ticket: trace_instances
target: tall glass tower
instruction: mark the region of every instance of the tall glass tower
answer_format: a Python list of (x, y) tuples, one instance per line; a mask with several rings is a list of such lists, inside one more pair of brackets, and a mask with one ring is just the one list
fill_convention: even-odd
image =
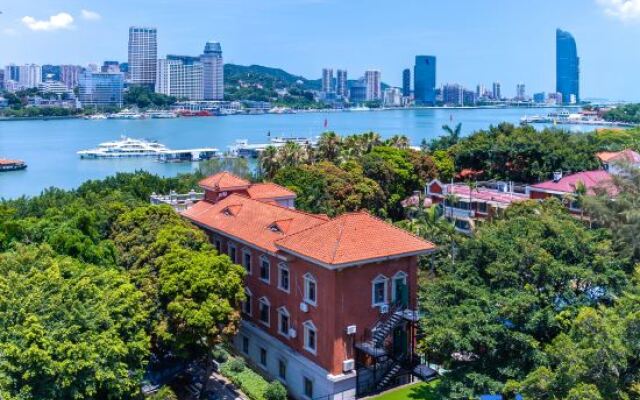
[(203, 54), (200, 57), (200, 61), (203, 66), (203, 83), (204, 89), (203, 94), (205, 100), (223, 100), (224, 96), (224, 64), (222, 54), (221, 46), (219, 42), (207, 42), (205, 46)]
[(139, 27), (134, 26), (129, 28), (128, 58), (129, 70), (131, 83), (135, 85), (145, 85), (153, 88), (156, 81), (157, 57), (157, 28)]
[(403, 94), (403, 96), (408, 97), (411, 95), (411, 69), (407, 68), (403, 70), (402, 80), (403, 84), (402, 88)]
[(556, 92), (562, 93), (562, 103), (580, 102), (579, 87), (579, 58), (577, 54), (577, 49), (574, 37), (568, 32), (558, 29), (556, 31)]
[(414, 93), (415, 103), (419, 105), (435, 105), (436, 101), (435, 89), (436, 83), (436, 57), (432, 56), (420, 55), (415, 57), (414, 76)]

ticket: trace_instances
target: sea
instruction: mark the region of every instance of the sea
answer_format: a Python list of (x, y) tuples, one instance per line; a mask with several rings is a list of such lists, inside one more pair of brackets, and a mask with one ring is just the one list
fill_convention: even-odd
[[(164, 163), (148, 158), (110, 159), (95, 160), (80, 159), (76, 151), (94, 148), (102, 142), (117, 140), (122, 136), (158, 141), (172, 149), (212, 147), (225, 151), (238, 140), (246, 139), (251, 143), (267, 143), (271, 137), (315, 137), (328, 130), (344, 135), (373, 131), (385, 138), (400, 133), (410, 138), (412, 145), (419, 145), (423, 139), (429, 140), (443, 134), (442, 126), (446, 124), (453, 126), (462, 123), (462, 136), (504, 122), (518, 124), (524, 115), (546, 115), (550, 110), (539, 108), (454, 109), (436, 108), (337, 112), (307, 112), (291, 114), (242, 115), (213, 117), (187, 117), (171, 119), (113, 120), (94, 120), (76, 119), (0, 121), (0, 158), (21, 159), (29, 166), (23, 171), (0, 172), (0, 198), (8, 199), (37, 195), (49, 187), (71, 189), (90, 179), (100, 179), (117, 173), (144, 170), (163, 176), (173, 176), (198, 170), (198, 163)], [(593, 126), (586, 127), (572, 125), (565, 128), (575, 131), (594, 130)]]

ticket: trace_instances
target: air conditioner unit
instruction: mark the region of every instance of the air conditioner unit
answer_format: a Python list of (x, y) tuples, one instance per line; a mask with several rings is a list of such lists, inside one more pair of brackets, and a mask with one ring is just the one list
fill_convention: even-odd
[(343, 360), (343, 372), (347, 372), (352, 371), (355, 367), (355, 362), (353, 359)]
[(381, 314), (385, 314), (389, 312), (389, 305), (387, 304), (382, 304), (384, 305), (380, 305), (380, 312)]
[(297, 333), (295, 329), (291, 328), (290, 328), (288, 332), (289, 337), (291, 338), (295, 338), (297, 335)]
[(348, 327), (347, 325), (346, 331), (347, 335), (352, 335), (356, 334), (356, 325), (349, 325)]
[(305, 313), (308, 312), (309, 308), (308, 304), (304, 302), (301, 302), (300, 305), (300, 310)]

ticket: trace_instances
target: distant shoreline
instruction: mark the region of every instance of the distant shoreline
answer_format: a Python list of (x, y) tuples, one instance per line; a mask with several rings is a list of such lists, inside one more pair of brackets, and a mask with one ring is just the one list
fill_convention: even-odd
[[(505, 105), (503, 106), (422, 106), (400, 107), (372, 108), (364, 110), (351, 108), (345, 109), (304, 109), (294, 110), (288, 113), (270, 113), (266, 112), (261, 114), (246, 114), (240, 113), (231, 115), (241, 116), (248, 115), (289, 115), (299, 113), (324, 113), (347, 112), (371, 112), (394, 111), (417, 110), (474, 110), (519, 109), (571, 109), (582, 108), (582, 105), (568, 105), (564, 106), (552, 105)], [(38, 121), (55, 120), (84, 119), (89, 116), (98, 114), (91, 114), (89, 115), (49, 116), (5, 117), (0, 115), (0, 122), (23, 121)], [(181, 117), (184, 118), (197, 118), (195, 117)], [(224, 116), (215, 116), (219, 118)], [(196, 117), (200, 119), (205, 117)]]

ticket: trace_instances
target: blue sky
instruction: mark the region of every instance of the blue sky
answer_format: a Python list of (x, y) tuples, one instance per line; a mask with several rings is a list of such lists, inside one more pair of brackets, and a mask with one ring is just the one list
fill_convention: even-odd
[(310, 78), (319, 77), (322, 67), (347, 68), (351, 79), (360, 76), (365, 69), (381, 69), (384, 82), (400, 85), (402, 68), (412, 66), (415, 54), (432, 54), (438, 57), (437, 83), (458, 82), (474, 89), (477, 82), (489, 86), (493, 80), (501, 81), (505, 95), (513, 95), (517, 82), (525, 82), (528, 93), (553, 90), (555, 85), (555, 28), (560, 27), (571, 32), (576, 38), (581, 59), (581, 89), (583, 97), (603, 97), (611, 99), (640, 100), (640, 49), (640, 0), (436, 0), (63, 0), (28, 0), (0, 2), (0, 66), (9, 62), (100, 64), (105, 59), (127, 60), (127, 30), (130, 25), (151, 25), (159, 28), (159, 53), (199, 54), (206, 40), (221, 41), (226, 62), (275, 66)]

